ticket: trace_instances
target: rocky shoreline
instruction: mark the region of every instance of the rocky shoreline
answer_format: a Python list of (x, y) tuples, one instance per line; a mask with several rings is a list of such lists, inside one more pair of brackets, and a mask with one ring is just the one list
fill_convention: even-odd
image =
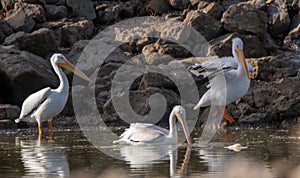
[[(0, 13), (0, 129), (13, 129), (26, 127), (26, 125), (18, 126), (12, 121), (18, 117), (23, 100), (30, 94), (44, 87), (49, 86), (53, 88), (58, 85), (58, 80), (52, 70), (48, 58), (55, 52), (63, 53), (75, 64), (85, 47), (96, 35), (107, 27), (131, 18), (148, 16), (161, 17), (169, 22), (153, 28), (152, 33), (163, 35), (163, 33), (176, 33), (180, 38), (185, 35), (181, 28), (174, 26), (173, 20), (183, 23), (199, 32), (211, 45), (210, 50), (220, 57), (231, 55), (231, 39), (237, 36), (243, 39), (246, 57), (256, 68), (249, 91), (238, 104), (232, 104), (228, 106), (228, 112), (238, 120), (237, 125), (279, 125), (295, 121), (300, 117), (300, 10), (300, 0), (223, 0), (219, 1), (181, 0), (121, 0), (117, 1), (75, 0), (1, 0)], [(95, 95), (99, 112), (109, 126), (119, 126), (126, 125), (115, 112), (110, 91), (113, 77), (121, 66), (128, 61), (137, 61), (135, 56), (144, 55), (142, 62), (150, 65), (169, 64), (173, 63), (163, 55), (174, 57), (185, 66), (189, 65), (200, 60), (189, 51), (178, 44), (166, 40), (149, 37), (138, 39), (130, 39), (124, 34), (120, 33), (119, 37), (127, 40), (124, 44), (112, 52), (104, 63), (100, 65), (95, 88)], [(180, 104), (180, 94), (174, 83), (165, 77), (155, 74), (141, 76), (133, 84), (129, 93), (131, 100), (132, 108), (139, 114), (144, 115), (149, 112), (148, 102), (151, 95), (158, 93), (164, 95), (167, 100), (167, 111), (169, 112), (174, 104)], [(78, 127), (70, 100), (65, 109), (54, 121), (54, 126)], [(208, 113), (208, 108), (201, 111), (198, 117), (198, 126), (203, 123)], [(204, 92), (203, 81), (195, 78), (200, 93)], [(162, 124), (167, 123), (168, 117), (166, 113), (160, 122)], [(171, 25), (175, 29), (164, 30)], [(88, 67), (84, 72), (89, 73)], [(144, 33), (132, 31), (130, 33)], [(69, 76), (71, 82), (72, 76)]]

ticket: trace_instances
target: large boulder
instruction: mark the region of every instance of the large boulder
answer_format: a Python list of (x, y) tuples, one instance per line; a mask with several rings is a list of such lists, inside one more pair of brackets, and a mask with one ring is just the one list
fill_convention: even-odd
[(0, 93), (0, 98), (8, 103), (20, 106), (26, 97), (27, 97), (32, 93), (47, 86), (54, 87), (58, 85), (58, 80), (53, 72), (49, 61), (45, 59), (28, 52), (24, 51), (20, 51), (11, 49), (6, 49), (8, 48), (0, 45), (0, 64), (1, 86), (2, 90), (8, 91), (5, 93)]
[(186, 24), (192, 27), (203, 35), (206, 39), (206, 40), (210, 40), (218, 36), (222, 33), (222, 26), (220, 22), (211, 16), (204, 13), (200, 11), (190, 11), (186, 16), (185, 20), (184, 21)]
[(10, 16), (5, 19), (6, 22), (16, 31), (23, 31), (28, 33), (31, 32), (34, 27), (36, 23), (35, 22), (30, 16), (25, 13), (23, 9), (19, 9), (15, 11)]
[(72, 9), (72, 14), (76, 17), (85, 17), (87, 19), (91, 20), (96, 18), (96, 16), (92, 1), (90, 0), (84, 0), (86, 1), (78, 0), (66, 0), (66, 5)]
[(29, 34), (28, 33), (20, 32), (13, 34), (5, 39), (5, 44), (10, 45), (14, 44), (15, 45), (21, 50), (25, 50), (40, 56), (45, 57), (50, 54), (54, 52), (57, 48), (55, 39), (55, 35), (53, 31), (46, 28), (42, 28)]
[(273, 36), (275, 37), (286, 32), (288, 30), (290, 23), (290, 19), (289, 17), (288, 10), (285, 3), (281, 0), (275, 0), (267, 7), (268, 17), (269, 33)]
[(246, 35), (235, 33), (231, 34), (227, 34), (219, 37), (210, 41), (211, 47), (211, 51), (215, 52), (218, 56), (222, 57), (225, 56), (232, 56), (232, 39), (235, 37), (239, 37), (243, 40), (244, 44), (244, 53), (246, 58), (259, 57), (265, 56), (268, 54), (267, 53), (264, 48), (263, 44), (259, 39), (259, 38), (253, 35)]
[(65, 23), (62, 27), (61, 35), (62, 39), (61, 40), (62, 46), (69, 47), (67, 46), (72, 46), (76, 41), (81, 40), (88, 39), (93, 35), (94, 31), (94, 25), (92, 21), (88, 20), (82, 20), (74, 23), (70, 22)]
[(267, 32), (267, 28), (268, 20), (267, 15), (265, 12), (255, 9), (254, 7), (247, 3), (238, 3), (240, 4), (233, 5), (228, 8), (223, 14), (221, 21), (224, 25), (224, 28), (229, 31), (249, 34), (264, 34)]

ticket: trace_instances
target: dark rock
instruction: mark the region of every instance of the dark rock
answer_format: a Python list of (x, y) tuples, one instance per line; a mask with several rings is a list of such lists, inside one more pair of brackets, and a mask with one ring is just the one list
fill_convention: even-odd
[(40, 57), (25, 51), (21, 51), (10, 49), (0, 46), (0, 72), (1, 78), (0, 78), (2, 85), (1, 84), (2, 91), (5, 90), (5, 93), (0, 93), (0, 98), (8, 103), (20, 106), (25, 99), (27, 97), (34, 92), (45, 87), (56, 87), (58, 83), (58, 80), (53, 72), (49, 61), (44, 59)]
[(158, 14), (162, 14), (167, 13), (172, 11), (172, 8), (167, 0), (151, 0), (147, 6), (146, 9), (149, 14), (153, 15)]
[(116, 22), (119, 18), (119, 16), (121, 12), (124, 9), (119, 5), (115, 5), (115, 6), (104, 8), (106, 9), (102, 11), (101, 9), (98, 13), (98, 15), (97, 22), (101, 24), (110, 24)]
[(20, 113), (20, 108), (17, 106), (15, 106), (7, 104), (0, 104), (0, 120), (7, 119), (12, 119), (10, 120), (14, 119), (18, 118), (18, 117)]
[(270, 35), (271, 34), (266, 33), (265, 35), (264, 33), (263, 40), (263, 45), (265, 50), (269, 52), (276, 52), (279, 47), (274, 40)]
[(276, 1), (272, 1), (272, 3), (267, 7), (268, 17), (269, 32), (272, 36), (276, 37), (281, 34), (287, 31), (289, 27), (290, 23), (290, 20), (287, 8), (285, 4), (282, 0), (274, 0)]
[(3, 119), (5, 120), (0, 120), (0, 130), (17, 129), (18, 128), (15, 122), (11, 120)]
[(210, 41), (211, 46), (211, 50), (213, 50), (217, 55), (221, 57), (226, 56), (232, 56), (232, 44), (231, 40), (235, 37), (239, 37), (243, 40), (244, 44), (244, 51), (245, 57), (249, 58), (254, 57), (259, 57), (266, 56), (267, 54), (262, 43), (259, 39), (258, 37), (251, 35), (246, 35), (235, 33), (231, 34), (227, 34), (219, 37)]
[(229, 31), (252, 34), (265, 34), (267, 30), (267, 25), (268, 21), (267, 14), (264, 12), (256, 9), (252, 6), (246, 3), (238, 3), (240, 4), (230, 6), (223, 14), (221, 21), (224, 25), (224, 28)]
[(230, 6), (238, 4), (242, 2), (248, 1), (246, 0), (222, 0), (221, 3), (222, 6), (226, 9), (228, 9)]
[(299, 50), (300, 42), (300, 15), (295, 15), (292, 21), (290, 28), (290, 30), (287, 36), (285, 37), (284, 44), (288, 47), (294, 50)]
[(18, 9), (11, 15), (7, 18), (5, 20), (14, 30), (18, 31), (31, 32), (35, 25), (35, 21), (25, 13), (22, 9)]
[(192, 27), (203, 35), (206, 40), (211, 40), (211, 39), (216, 37), (222, 33), (222, 26), (220, 22), (211, 16), (199, 11), (190, 11), (187, 15), (185, 20), (183, 22)]
[(182, 10), (187, 8), (190, 2), (189, 0), (169, 0), (169, 4), (174, 8), (177, 9)]
[(20, 32), (13, 34), (5, 39), (5, 43), (8, 45), (12, 45), (13, 44), (17, 46), (20, 50), (25, 50), (40, 56), (45, 57), (50, 54), (54, 52), (57, 48), (55, 39), (55, 35), (53, 31), (46, 28), (42, 28), (29, 34), (28, 33)]
[(224, 11), (223, 5), (222, 7), (220, 4), (216, 2), (213, 2), (209, 4), (203, 9), (201, 11), (219, 20), (220, 20)]
[(21, 3), (17, 3), (15, 8), (17, 9), (21, 9), (30, 17), (37, 23), (41, 23), (46, 21), (45, 12), (44, 6), (39, 4), (33, 4)]
[(67, 17), (68, 13), (68, 9), (64, 6), (49, 5), (45, 5), (45, 6), (47, 10), (47, 11), (46, 15), (48, 19), (52, 20), (56, 20)]
[(0, 42), (3, 42), (6, 37), (14, 33), (13, 29), (12, 29), (8, 23), (6, 21), (0, 20)]
[(171, 56), (175, 58), (184, 58), (192, 56), (192, 54), (186, 49), (178, 44), (167, 42), (162, 40), (158, 40), (154, 45), (159, 54), (166, 54)]
[(72, 14), (76, 17), (85, 17), (87, 19), (91, 20), (96, 18), (95, 10), (94, 10), (92, 1), (88, 0), (83, 1), (81, 0), (66, 0), (66, 3), (68, 7), (72, 8)]
[(81, 40), (88, 39), (93, 35), (94, 29), (94, 25), (92, 21), (88, 20), (84, 20), (73, 23), (66, 23), (66, 24), (62, 26), (62, 46), (69, 47), (67, 46), (72, 46), (76, 41)]
[(266, 0), (251, 0), (247, 2), (256, 9), (263, 10), (265, 10), (267, 6)]

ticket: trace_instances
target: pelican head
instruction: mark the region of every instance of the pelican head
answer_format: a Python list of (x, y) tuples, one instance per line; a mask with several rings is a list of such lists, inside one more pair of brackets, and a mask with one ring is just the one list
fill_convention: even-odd
[(94, 82), (81, 71), (77, 68), (71, 63), (69, 62), (63, 54), (61, 54), (55, 53), (57, 54), (52, 55), (51, 60), (50, 58), (51, 63), (53, 66), (57, 66), (61, 68), (64, 68), (72, 72), (82, 78), (90, 82)]
[(238, 59), (240, 61), (245, 72), (247, 77), (250, 78), (249, 72), (248, 70), (247, 63), (246, 63), (243, 51), (243, 41), (239, 38), (237, 37), (232, 39), (232, 52)]
[(177, 105), (179, 106), (174, 106), (173, 111), (175, 115), (175, 116), (182, 125), (185, 136), (189, 145), (191, 144), (191, 140), (188, 129), (186, 121), (186, 113), (185, 109), (181, 106)]

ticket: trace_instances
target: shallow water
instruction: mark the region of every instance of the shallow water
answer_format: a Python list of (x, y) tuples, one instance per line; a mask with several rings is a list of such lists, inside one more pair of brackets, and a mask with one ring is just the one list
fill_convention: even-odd
[[(265, 174), (270, 177), (280, 177), (280, 170), (278, 170), (278, 165), (283, 165), (293, 167), (297, 167), (300, 162), (300, 131), (299, 127), (288, 129), (240, 129), (224, 130), (217, 133), (215, 137), (207, 147), (199, 147), (196, 142), (202, 130), (193, 130), (193, 144), (190, 148), (182, 145), (175, 149), (171, 147), (148, 147), (114, 146), (110, 147), (115, 153), (121, 155), (123, 160), (116, 159), (105, 154), (92, 145), (80, 130), (58, 131), (54, 131), (54, 135), (52, 141), (47, 135), (46, 130), (42, 140), (38, 140), (38, 135), (34, 132), (22, 131), (6, 133), (1, 134), (0, 141), (0, 177), (75, 177), (81, 175), (80, 177), (106, 175), (109, 177), (118, 176), (160, 176), (167, 177), (171, 176), (206, 177), (223, 177), (226, 175), (238, 174), (238, 169), (243, 174), (248, 171), (255, 175), (255, 170), (260, 175)], [(223, 147), (238, 143), (249, 148), (239, 152), (229, 151)]]

